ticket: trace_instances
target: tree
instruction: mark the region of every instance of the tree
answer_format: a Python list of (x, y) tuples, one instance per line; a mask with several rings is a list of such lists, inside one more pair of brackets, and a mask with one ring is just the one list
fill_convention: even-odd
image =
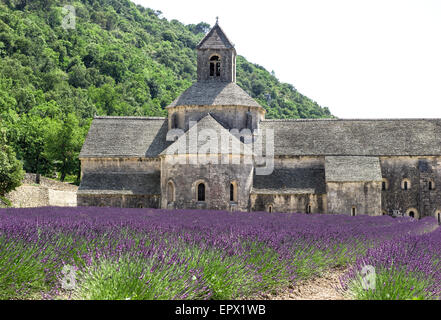
[(67, 115), (62, 122), (53, 122), (45, 138), (44, 156), (53, 163), (61, 174), (60, 180), (64, 181), (67, 174), (73, 174), (77, 173), (78, 167), (78, 156), (83, 142), (82, 133), (79, 127), (78, 119), (73, 113)]
[(6, 144), (6, 130), (0, 128), (0, 197), (20, 186), (21, 182), (24, 177), (24, 173), (21, 162), (16, 159), (15, 154), (12, 148)]

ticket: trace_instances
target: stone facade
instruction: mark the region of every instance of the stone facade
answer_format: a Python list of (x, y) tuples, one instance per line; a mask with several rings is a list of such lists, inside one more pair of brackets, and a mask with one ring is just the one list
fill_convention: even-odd
[[(265, 120), (265, 110), (236, 84), (236, 50), (217, 23), (197, 47), (198, 67), (197, 81), (167, 107), (168, 118), (95, 117), (80, 155), (82, 167), (82, 181), (78, 193), (78, 206), (142, 207), (172, 209), (194, 209), (315, 213), (358, 215), (402, 214), (415, 217), (434, 216), (441, 220), (441, 119), (407, 119), (349, 120), (329, 119)], [(273, 169), (263, 175), (259, 173), (259, 157), (270, 157), (273, 162)], [(264, 148), (262, 155), (255, 155), (255, 145), (260, 135), (264, 141), (272, 137), (272, 148)], [(251, 141), (236, 135), (243, 130), (249, 130)], [(200, 162), (208, 153), (209, 161)], [(236, 153), (235, 144), (242, 152)]]

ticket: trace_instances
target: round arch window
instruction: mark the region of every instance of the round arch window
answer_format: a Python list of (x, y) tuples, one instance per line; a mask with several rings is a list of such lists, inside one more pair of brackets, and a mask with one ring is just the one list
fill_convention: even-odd
[(406, 211), (406, 215), (410, 217), (415, 219), (419, 219), (419, 213), (417, 209), (415, 208), (411, 208)]
[(402, 190), (405, 190), (406, 191), (410, 189), (411, 187), (411, 183), (409, 179), (403, 179), (401, 185)]
[(219, 56), (217, 55), (215, 55), (210, 58), (210, 76), (213, 77), (220, 77), (221, 75), (221, 61)]

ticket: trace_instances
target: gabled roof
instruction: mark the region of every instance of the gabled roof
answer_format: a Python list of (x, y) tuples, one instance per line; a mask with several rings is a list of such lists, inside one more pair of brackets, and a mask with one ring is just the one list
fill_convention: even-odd
[(225, 82), (210, 82), (203, 81), (195, 83), (170, 104), (167, 108), (171, 108), (179, 106), (236, 106), (257, 107), (262, 108), (257, 102), (235, 83)]
[(91, 127), (87, 136), (79, 157), (82, 158), (100, 158), (123, 157), (155, 158), (167, 147), (172, 143), (166, 142), (166, 137), (168, 129), (168, 122), (166, 118), (148, 118), (126, 117), (97, 117), (92, 122)]
[(291, 156), (420, 156), (432, 156), (441, 155), (441, 119), (317, 119), (313, 120), (299, 119), (297, 120), (265, 120), (261, 122), (261, 127), (264, 138), (266, 129), (274, 129), (274, 152), (276, 156), (282, 155)]
[[(212, 154), (235, 155), (252, 155), (252, 147), (248, 146), (243, 143), (226, 129), (210, 114), (208, 114), (193, 126), (165, 150), (160, 155), (171, 155), (176, 154), (176, 149), (187, 154), (205, 154), (201, 151), (208, 151)], [(191, 141), (197, 135), (197, 143), (193, 145)], [(235, 143), (237, 147), (233, 149), (233, 143)]]
[(359, 182), (374, 181), (378, 182), (382, 181), (381, 168), (379, 158), (375, 157), (349, 156), (330, 156), (325, 158), (325, 170), (326, 182)]
[(214, 26), (195, 48), (200, 49), (229, 49), (234, 48), (234, 44), (230, 41), (218, 23), (217, 22)]

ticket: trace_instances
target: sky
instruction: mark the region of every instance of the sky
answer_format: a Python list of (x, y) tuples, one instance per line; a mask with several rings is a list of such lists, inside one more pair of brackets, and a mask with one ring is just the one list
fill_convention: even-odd
[(327, 106), (332, 114), (340, 118), (441, 118), (441, 0), (274, 0), (270, 1), (250, 0), (229, 0), (215, 1), (193, 0), (131, 0), (136, 3), (163, 12), (163, 18), (176, 19), (185, 24), (196, 24), (203, 21), (213, 25), (218, 15), (220, 25), (234, 44), (239, 55), (274, 72), (280, 81), (293, 84), (298, 91), (312, 99), (322, 106)]

